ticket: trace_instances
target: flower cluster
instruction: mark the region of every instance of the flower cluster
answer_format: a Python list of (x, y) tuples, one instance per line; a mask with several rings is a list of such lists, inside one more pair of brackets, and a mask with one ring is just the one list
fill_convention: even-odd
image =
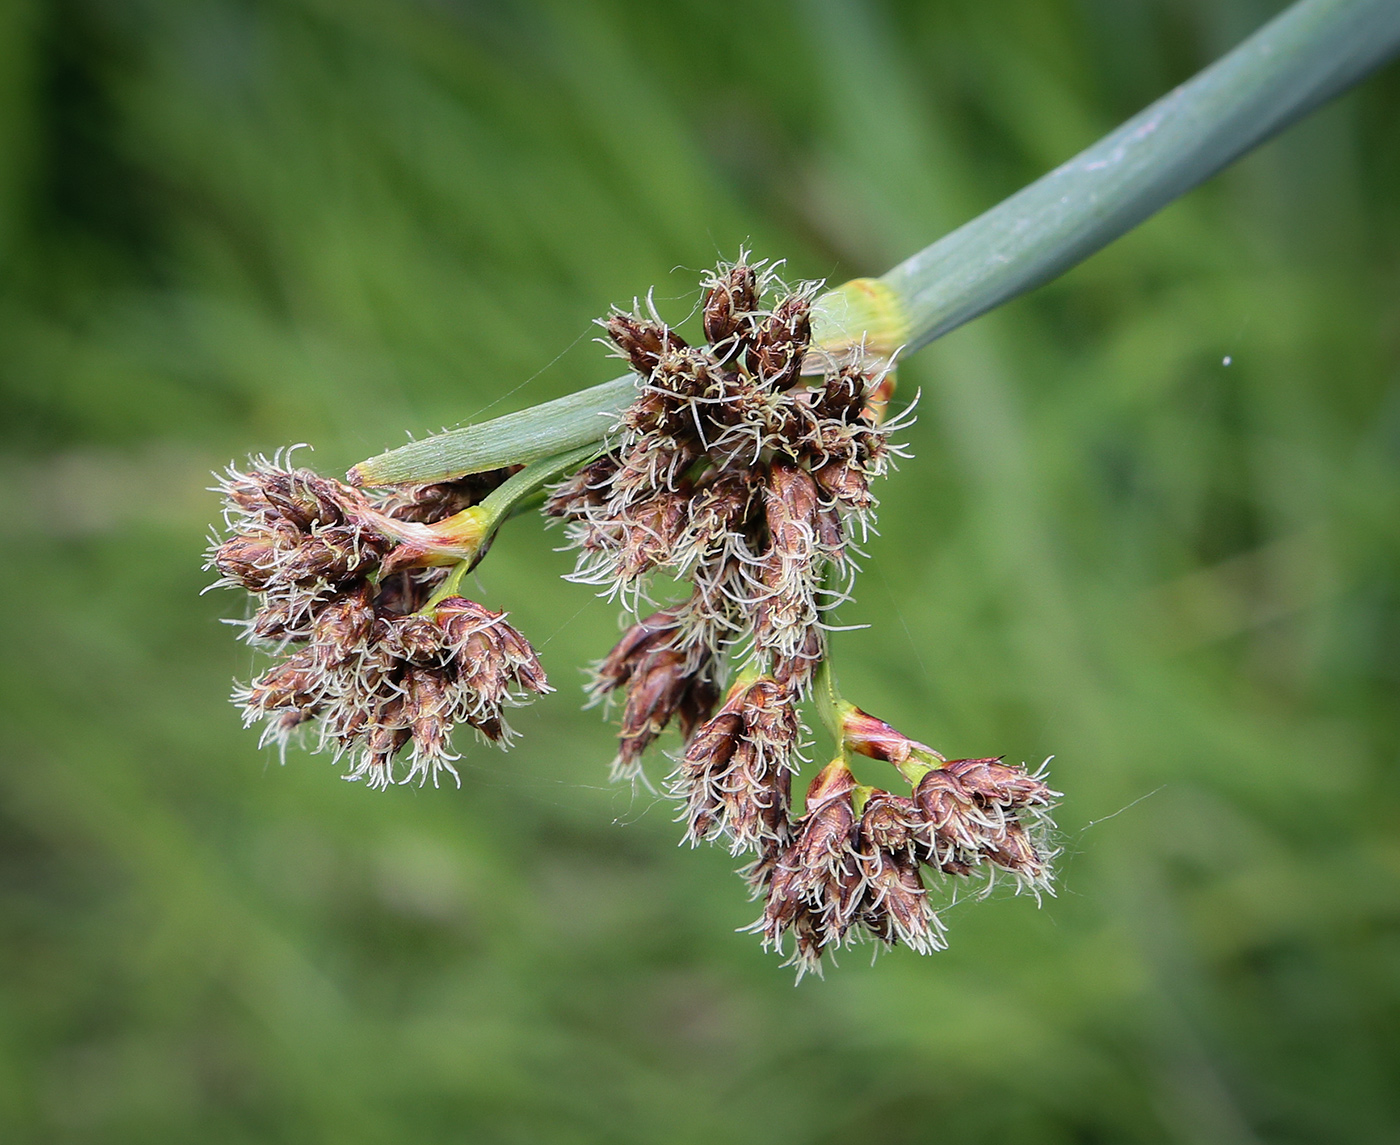
[[(742, 254), (703, 282), (703, 345), (690, 345), (648, 305), (602, 319), (609, 341), (635, 372), (635, 395), (596, 445), (580, 445), (579, 425), (540, 434), (574, 448), (541, 458), (535, 441), (522, 449), (531, 464), (448, 481), (365, 490), (360, 479), (451, 473), (451, 448), (406, 461), (399, 450), (356, 466), (347, 485), (292, 466), (284, 455), (223, 476), (225, 531), (211, 542), (208, 566), (257, 601), (242, 635), (279, 659), (234, 695), (247, 724), (264, 723), (263, 741), (283, 745), (303, 728), (313, 731), (313, 747), (351, 756), (348, 777), (378, 787), (453, 774), (452, 730), (465, 723), (487, 742), (509, 743), (505, 709), (549, 688), (535, 651), (503, 615), (459, 595), (460, 581), (486, 551), (500, 522), (533, 493), (582, 464), (551, 491), (544, 511), (562, 521), (578, 559), (570, 579), (596, 585), (626, 606), (631, 621), (611, 653), (595, 667), (590, 691), (593, 702), (622, 701), (614, 779), (639, 779), (645, 753), (673, 723), (682, 740), (665, 783), (691, 846), (712, 841), (748, 858), (741, 872), (763, 911), (751, 928), (802, 974), (821, 971), (824, 955), (863, 938), (929, 953), (945, 943), (925, 881), (1006, 874), (1037, 896), (1050, 888), (1049, 812), (1056, 796), (1041, 776), (991, 758), (949, 760), (837, 696), (826, 647), (830, 609), (848, 597), (876, 505), (870, 486), (901, 452), (883, 415), (893, 389), (892, 358), (811, 346), (815, 282), (788, 289), (770, 266)], [(807, 740), (799, 706), (813, 700), (837, 744), (838, 756), (795, 798)], [(909, 785), (907, 795), (859, 783), (850, 765), (857, 754), (891, 764)], [(640, 608), (662, 580), (687, 586), (680, 599)]]
[(988, 874), (988, 890), (998, 871), (1010, 874), (1019, 886), (1037, 894), (1049, 890), (1048, 812), (1056, 795), (1039, 776), (995, 759), (945, 760), (918, 744), (918, 756), (936, 761), (937, 767), (920, 761), (902, 769), (916, 775), (908, 797), (858, 784), (845, 759), (837, 758), (815, 777), (807, 793), (804, 814), (790, 824), (789, 839), (774, 838), (759, 849), (759, 856), (744, 872), (756, 898), (764, 899), (763, 916), (749, 928), (761, 933), (766, 947), (782, 950), (785, 937), (791, 934), (795, 946), (789, 960), (799, 973), (820, 972), (822, 953), (870, 937), (890, 948), (900, 942), (923, 954), (943, 948), (943, 926), (928, 899), (920, 868), (962, 879), (981, 869)]
[[(666, 786), (679, 805), (687, 842), (723, 841), (733, 853), (754, 856), (742, 873), (765, 909), (753, 927), (776, 949), (791, 935), (798, 974), (820, 970), (823, 953), (863, 937), (928, 953), (943, 946), (942, 927), (929, 901), (922, 870), (940, 878), (1003, 871), (1037, 894), (1048, 886), (1047, 812), (1054, 795), (1039, 777), (992, 759), (950, 761), (830, 694), (824, 615), (850, 592), (856, 546), (870, 528), (876, 503), (869, 487), (899, 451), (882, 416), (893, 382), (886, 359), (808, 353), (814, 283), (787, 291), (769, 268), (740, 259), (708, 277), (701, 307), (706, 346), (691, 347), (652, 309), (613, 313), (601, 324), (637, 376), (637, 391), (605, 453), (554, 490), (546, 511), (565, 520), (570, 544), (580, 550), (573, 579), (598, 585), (637, 614), (655, 573), (690, 583), (688, 597), (634, 621), (594, 675), (592, 697), (624, 696), (615, 778), (639, 777), (643, 753), (674, 718), (683, 742)], [(800, 816), (792, 808), (804, 734), (797, 708), (819, 678), (841, 755), (811, 782)], [(851, 752), (893, 763), (912, 785), (907, 796), (858, 784), (846, 760)]]
[(629, 700), (615, 773), (637, 776), (644, 725), (652, 737), (677, 713), (693, 729), (700, 697), (713, 702), (729, 659), (775, 679), (791, 704), (806, 691), (826, 648), (823, 614), (849, 588), (856, 546), (870, 527), (875, 504), (869, 484), (890, 466), (892, 423), (881, 423), (888, 364), (876, 359), (847, 361), (805, 384), (814, 282), (787, 291), (767, 265), (740, 260), (709, 275), (703, 298), (704, 346), (690, 346), (653, 311), (615, 312), (602, 322), (609, 338), (637, 375), (638, 390), (608, 451), (555, 490), (545, 511), (566, 520), (569, 543), (580, 551), (573, 580), (600, 585), (636, 613), (654, 573), (690, 582), (689, 598), (639, 622), (604, 665), (593, 690), (601, 696), (639, 679), (616, 670), (643, 637), (655, 670), (640, 677), (650, 683), (663, 670), (668, 684), (648, 688), (646, 703)]
[(535, 652), (502, 615), (445, 590), (450, 562), (463, 566), (486, 538), (471, 508), (508, 474), (499, 472), (453, 483), (403, 488), (376, 497), (278, 459), (257, 459), (245, 473), (230, 467), (218, 486), (224, 497), (225, 537), (212, 540), (207, 565), (221, 573), (216, 585), (241, 587), (255, 596), (256, 609), (243, 626), (244, 639), (281, 656), (273, 666), (234, 694), (248, 724), (264, 721), (263, 741), (284, 745), (300, 728), (315, 727), (315, 747), (352, 755), (349, 777), (383, 788), (395, 781), (394, 757), (411, 744), (407, 774), (398, 782), (437, 780), (444, 769), (456, 776), (449, 736), (455, 724), (470, 724), (484, 740), (506, 743), (511, 735), (502, 710), (526, 694), (550, 690)]
[[(923, 954), (943, 947), (943, 927), (928, 900), (920, 869), (959, 878), (985, 872), (988, 890), (1002, 871), (1036, 895), (1050, 889), (1049, 813), (1056, 795), (1039, 776), (996, 759), (948, 760), (852, 705), (841, 703), (832, 724), (843, 753), (811, 781), (801, 816), (792, 815), (792, 781), (797, 769), (800, 726), (780, 684), (767, 676), (736, 682), (718, 713), (690, 736), (669, 786), (682, 805), (687, 841), (725, 840), (734, 854), (749, 852), (757, 856), (741, 872), (765, 909), (754, 926), (768, 947), (782, 950), (788, 934), (795, 942), (789, 961), (801, 974), (820, 971), (822, 954), (867, 937), (890, 947), (902, 943)], [(893, 763), (911, 784), (908, 796), (858, 784), (845, 758), (849, 752)]]

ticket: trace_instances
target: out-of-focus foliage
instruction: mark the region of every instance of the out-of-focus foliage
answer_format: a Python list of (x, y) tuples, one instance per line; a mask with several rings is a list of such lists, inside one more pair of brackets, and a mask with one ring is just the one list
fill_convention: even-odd
[(1065, 852), (1058, 900), (1000, 898), (950, 909), (951, 950), (931, 958), (851, 954), (824, 980), (800, 984), (736, 929), (755, 915), (722, 851), (679, 851), (668, 805), (605, 784), (609, 729), (578, 707), (578, 668), (611, 644), (615, 610), (557, 579), (569, 562), (532, 518), (511, 525), (477, 575), (477, 595), (533, 635), (561, 692), (524, 713), (518, 751), (467, 748), (462, 789), (371, 791), (339, 782), (326, 759), (260, 752), (225, 699), (253, 662), (218, 619), (242, 606), (229, 594), (199, 595), (210, 469), (248, 453), (308, 440), (328, 473), (414, 434), (554, 396), (617, 372), (589, 340), (591, 316), (656, 284), (660, 306), (685, 314), (699, 269), (748, 241), (804, 277), (877, 273), (1075, 151), (1222, 52), (1277, 9), (1259, 0), (700, 0), (509, 3), (481, 0), (12, 0), (0, 6), (0, 472), (10, 585), (0, 624), (0, 1137), (19, 1142), (1255, 1142), (1394, 1142), (1400, 1113), (1400, 74), (1386, 73), (1048, 288), (934, 345), (902, 370), (903, 393), (924, 392), (912, 460), (889, 483), (860, 599), (835, 647), (849, 696), (949, 754), (1054, 755)]

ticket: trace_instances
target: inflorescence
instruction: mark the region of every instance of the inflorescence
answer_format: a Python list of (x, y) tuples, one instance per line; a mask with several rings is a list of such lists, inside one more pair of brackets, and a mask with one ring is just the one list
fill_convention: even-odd
[(366, 778), (373, 788), (395, 782), (395, 755), (411, 744), (407, 774), (398, 782), (437, 780), (444, 769), (456, 778), (449, 736), (457, 724), (468, 723), (482, 739), (506, 745), (512, 734), (503, 710), (528, 694), (550, 691), (534, 649), (503, 615), (450, 592), (448, 559), (469, 560), (476, 540), (471, 508), (507, 475), (499, 471), (456, 482), (396, 491), (377, 497), (278, 460), (257, 459), (246, 472), (230, 468), (220, 481), (227, 537), (212, 541), (207, 565), (222, 574), (215, 584), (245, 588), (258, 603), (251, 618), (240, 623), (244, 640), (280, 656), (278, 662), (233, 695), (247, 725), (264, 722), (262, 741), (284, 746), (299, 730), (314, 728), (313, 748), (351, 755), (350, 779)]
[[(893, 387), (891, 360), (855, 350), (835, 360), (811, 347), (811, 311), (820, 283), (785, 287), (771, 266), (743, 256), (706, 277), (701, 315), (705, 344), (692, 347), (647, 304), (602, 319), (608, 339), (636, 376), (637, 394), (587, 463), (551, 490), (544, 512), (562, 521), (578, 562), (570, 577), (622, 602), (632, 619), (620, 642), (595, 670), (589, 691), (595, 702), (622, 697), (622, 718), (613, 778), (638, 780), (647, 748), (674, 722), (683, 741), (666, 782), (690, 844), (718, 840), (751, 859), (741, 872), (764, 910), (753, 928), (803, 973), (821, 970), (823, 953), (864, 937), (925, 952), (943, 947), (943, 927), (930, 905), (922, 871), (938, 879), (1005, 872), (1036, 895), (1049, 888), (1048, 813), (1055, 796), (1039, 776), (996, 759), (948, 760), (837, 696), (827, 654), (830, 609), (848, 598), (877, 505), (870, 486), (903, 451), (890, 438), (909, 418), (883, 419)], [(502, 615), (459, 596), (456, 588), (520, 493), (538, 488), (505, 469), (444, 483), (368, 492), (290, 466), (281, 458), (223, 478), (227, 531), (211, 545), (210, 565), (259, 601), (244, 637), (283, 658), (235, 696), (248, 722), (265, 721), (264, 740), (284, 744), (300, 727), (315, 728), (315, 744), (353, 757), (349, 777), (385, 787), (395, 780), (395, 754), (411, 745), (405, 782), (451, 771), (450, 732), (462, 722), (503, 747), (510, 737), (502, 709), (548, 687), (534, 650)], [(799, 706), (811, 700), (838, 744), (838, 755), (811, 782), (799, 813), (792, 796), (808, 739)], [(910, 785), (907, 796), (859, 784), (849, 765), (854, 754), (890, 762)], [(651, 599), (662, 579), (689, 586), (679, 601)]]

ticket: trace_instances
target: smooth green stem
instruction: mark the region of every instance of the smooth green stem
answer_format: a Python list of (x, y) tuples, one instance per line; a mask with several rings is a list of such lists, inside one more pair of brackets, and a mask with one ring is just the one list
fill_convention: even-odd
[(449, 597), (460, 595), (461, 583), (474, 564), (472, 560), (463, 560), (452, 567), (445, 579), (419, 611), (420, 615), (431, 615), (438, 606)]
[(434, 483), (516, 464), (532, 462), (597, 442), (615, 427), (622, 412), (636, 395), (636, 375), (628, 375), (512, 414), (429, 437), (360, 462), (349, 471), (349, 483), (364, 486)]
[(879, 280), (895, 296), (905, 352), (912, 351), (1074, 266), (1256, 146), (1371, 73), (1400, 50), (1400, 0), (1301, 0), (1214, 64), (1057, 169), (891, 270)]
[(519, 501), (534, 494), (559, 475), (584, 464), (597, 456), (601, 448), (599, 442), (593, 441), (579, 447), (559, 452), (549, 457), (534, 461), (509, 478), (482, 500), (480, 506), (489, 516), (494, 528), (509, 516)]
[(930, 772), (943, 765), (941, 760), (936, 764), (917, 757), (913, 756), (905, 760), (891, 764), (912, 787), (917, 787), (921, 779)]
[(862, 815), (871, 797), (877, 789), (868, 785), (857, 785), (851, 792), (852, 812), (858, 821)]
[(840, 757), (845, 758), (847, 754), (844, 716), (853, 707), (842, 698), (838, 690), (828, 655), (819, 665), (813, 680), (812, 697), (823, 724), (837, 745)]

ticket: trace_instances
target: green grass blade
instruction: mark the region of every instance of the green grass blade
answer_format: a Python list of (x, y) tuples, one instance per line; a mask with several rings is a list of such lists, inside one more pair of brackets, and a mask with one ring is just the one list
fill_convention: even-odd
[(895, 293), (906, 326), (905, 349), (910, 352), (1076, 265), (1236, 159), (1369, 74), (1400, 50), (1400, 0), (1302, 0), (1202, 72), (1060, 167), (894, 268), (881, 279)]

